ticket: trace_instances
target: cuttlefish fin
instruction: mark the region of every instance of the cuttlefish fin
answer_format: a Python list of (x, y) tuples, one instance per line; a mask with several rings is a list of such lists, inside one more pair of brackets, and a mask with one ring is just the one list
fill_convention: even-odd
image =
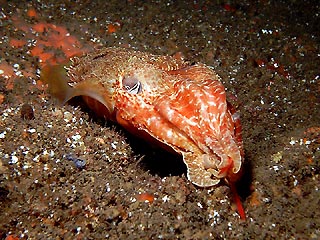
[(77, 96), (74, 89), (68, 85), (68, 80), (66, 72), (64, 65), (47, 65), (42, 69), (40, 79), (44, 82), (48, 84), (48, 89), (51, 95), (58, 99), (58, 101), (62, 104), (64, 104), (69, 100), (75, 96)]
[(48, 65), (43, 68), (41, 74), (41, 80), (48, 84), (48, 89), (51, 95), (58, 99), (61, 104), (64, 104), (74, 97), (78, 96), (82, 96), (85, 101), (89, 107), (99, 115), (107, 118), (111, 118), (114, 107), (112, 100), (112, 93), (110, 92), (104, 87), (101, 84), (97, 79), (87, 79), (77, 83), (72, 87), (68, 85), (68, 81), (69, 81), (64, 65)]

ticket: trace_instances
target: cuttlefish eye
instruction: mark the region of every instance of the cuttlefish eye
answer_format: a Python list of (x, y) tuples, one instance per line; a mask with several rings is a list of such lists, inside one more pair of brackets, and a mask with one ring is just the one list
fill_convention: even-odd
[(125, 76), (122, 80), (122, 84), (124, 89), (128, 92), (133, 94), (137, 94), (142, 92), (142, 85), (140, 81), (134, 76)]

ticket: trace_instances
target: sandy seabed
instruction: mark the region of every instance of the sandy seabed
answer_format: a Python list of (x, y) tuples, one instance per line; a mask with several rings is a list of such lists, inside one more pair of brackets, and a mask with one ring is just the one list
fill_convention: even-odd
[[(221, 1), (146, 1), (125, 1), (1, 1), (0, 20), (0, 191), (0, 239), (233, 239), (320, 239), (320, 194), (319, 190), (320, 150), (320, 62), (319, 39), (320, 5), (318, 1), (243, 1), (237, 4)], [(44, 62), (59, 63), (74, 55), (92, 51), (99, 46), (118, 46), (165, 55), (181, 54), (191, 62), (202, 62), (213, 67), (220, 76), (228, 92), (228, 97), (241, 113), (245, 153), (244, 176), (237, 186), (245, 208), (247, 221), (240, 220), (234, 205), (229, 187), (225, 183), (210, 189), (197, 188), (185, 178), (186, 168), (179, 157), (157, 149), (145, 149), (146, 144), (129, 135), (119, 127), (95, 117), (78, 98), (63, 107), (51, 98), (39, 77)]]

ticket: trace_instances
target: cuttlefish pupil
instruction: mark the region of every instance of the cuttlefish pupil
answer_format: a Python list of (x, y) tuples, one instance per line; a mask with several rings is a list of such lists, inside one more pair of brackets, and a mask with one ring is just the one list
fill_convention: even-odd
[(142, 85), (141, 83), (136, 77), (132, 76), (128, 76), (123, 78), (122, 83), (123, 87), (128, 93), (137, 94), (142, 92)]

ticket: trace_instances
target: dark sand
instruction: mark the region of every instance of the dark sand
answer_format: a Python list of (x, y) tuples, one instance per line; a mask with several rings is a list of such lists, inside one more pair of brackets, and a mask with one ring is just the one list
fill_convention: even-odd
[[(243, 1), (239, 4), (226, 5), (222, 0), (217, 3), (192, 1), (150, 1), (146, 2), (130, 1), (38, 1), (0, 1), (0, 53), (1, 59), (0, 102), (0, 239), (85, 239), (320, 239), (320, 183), (319, 179), (320, 161), (320, 62), (319, 39), (320, 5), (318, 1)], [(22, 25), (33, 25), (39, 22), (51, 23), (67, 28), (71, 36), (78, 38), (82, 48), (91, 49), (97, 45), (128, 47), (157, 54), (174, 54), (180, 51), (191, 62), (202, 62), (212, 66), (222, 78), (231, 100), (241, 113), (245, 151), (245, 174), (237, 189), (242, 197), (247, 217), (247, 221), (241, 221), (233, 203), (229, 185), (223, 184), (211, 189), (197, 188), (186, 179), (186, 170), (180, 158), (156, 149), (146, 149), (146, 144), (129, 135), (117, 126), (98, 119), (77, 99), (64, 106), (57, 105), (40, 85), (36, 85), (41, 67), (38, 58), (29, 54), (37, 39), (46, 38), (50, 33), (29, 32), (17, 27), (17, 21)], [(12, 39), (20, 39), (28, 41), (24, 46), (13, 47)], [(26, 12), (32, 7), (36, 10), (37, 18)], [(8, 72), (13, 66), (14, 70), (8, 78)], [(3, 71), (5, 61), (9, 70)], [(48, 51), (60, 51), (49, 47)]]

